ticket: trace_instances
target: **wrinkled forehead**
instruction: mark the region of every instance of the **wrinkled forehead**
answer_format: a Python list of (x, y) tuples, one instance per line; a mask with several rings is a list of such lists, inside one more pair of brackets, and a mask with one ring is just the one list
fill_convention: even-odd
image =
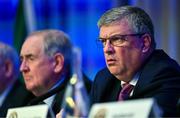
[(32, 53), (34, 54), (38, 54), (39, 52), (39, 54), (43, 52), (44, 52), (43, 43), (43, 37), (38, 35), (39, 36), (31, 36), (26, 39), (21, 49), (21, 55), (20, 53), (21, 56), (24, 55)]

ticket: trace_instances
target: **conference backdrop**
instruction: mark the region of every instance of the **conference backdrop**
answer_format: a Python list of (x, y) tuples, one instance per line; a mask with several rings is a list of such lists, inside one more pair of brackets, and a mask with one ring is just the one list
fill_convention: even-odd
[(58, 29), (62, 30), (68, 34), (74, 46), (79, 47), (82, 52), (82, 70), (92, 79), (93, 79), (98, 70), (105, 66), (104, 58), (102, 49), (97, 47), (96, 42), (98, 38), (98, 33), (97, 22), (101, 15), (107, 10), (114, 7), (125, 5), (133, 5), (138, 6), (144, 9), (149, 13), (152, 18), (155, 25), (155, 35), (157, 43), (157, 48), (162, 48), (173, 58), (180, 62), (180, 52), (179, 54), (180, 47), (178, 38), (180, 34), (179, 33), (180, 23), (178, 22), (180, 18), (180, 13), (179, 0), (146, 0), (142, 1), (138, 0), (0, 0), (0, 41), (7, 43), (15, 47), (19, 53), (22, 44), (26, 36), (33, 31), (45, 29)]

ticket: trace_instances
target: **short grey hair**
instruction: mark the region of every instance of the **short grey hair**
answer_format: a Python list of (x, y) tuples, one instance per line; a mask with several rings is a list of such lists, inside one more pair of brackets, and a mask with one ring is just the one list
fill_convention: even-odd
[(138, 34), (145, 33), (149, 34), (152, 40), (152, 45), (150, 46), (154, 49), (156, 47), (156, 43), (154, 39), (154, 27), (151, 19), (149, 15), (142, 9), (137, 7), (129, 6), (123, 6), (121, 7), (113, 8), (104, 13), (99, 20), (97, 24), (100, 29), (102, 25), (103, 26), (107, 26), (113, 24), (111, 23), (119, 22), (123, 19), (127, 19), (127, 20), (132, 27), (132, 29), (134, 32), (135, 33), (140, 33)]
[(8, 60), (12, 63), (13, 69), (13, 76), (12, 74), (13, 78), (17, 79), (19, 75), (20, 71), (19, 72), (20, 62), (19, 56), (17, 52), (14, 48), (9, 45), (2, 42), (0, 42), (0, 58), (1, 56), (0, 60), (0, 64), (4, 63), (7, 59)]
[(62, 31), (53, 29), (50, 29), (46, 30), (42, 30), (34, 32), (31, 34), (29, 35), (31, 36), (35, 35), (39, 35), (43, 37), (44, 39), (43, 38), (44, 50), (45, 54), (51, 57), (55, 54), (57, 53), (61, 53), (64, 57), (65, 61), (65, 66), (69, 68), (71, 64), (72, 49), (72, 45), (71, 43), (68, 35)]

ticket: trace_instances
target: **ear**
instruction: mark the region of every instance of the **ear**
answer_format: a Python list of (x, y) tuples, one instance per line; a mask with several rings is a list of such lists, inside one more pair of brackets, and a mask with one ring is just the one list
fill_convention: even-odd
[(152, 40), (149, 34), (145, 34), (141, 37), (143, 41), (142, 44), (143, 42), (142, 48), (142, 52), (145, 53), (149, 51), (151, 47), (151, 44)]
[(53, 64), (54, 68), (54, 72), (57, 73), (61, 72), (63, 68), (64, 64), (64, 56), (60, 53), (58, 53), (54, 55), (54, 64), (53, 62), (54, 66)]
[(13, 65), (11, 61), (7, 60), (6, 59), (4, 66), (5, 64), (5, 76), (8, 78), (12, 76), (13, 74)]

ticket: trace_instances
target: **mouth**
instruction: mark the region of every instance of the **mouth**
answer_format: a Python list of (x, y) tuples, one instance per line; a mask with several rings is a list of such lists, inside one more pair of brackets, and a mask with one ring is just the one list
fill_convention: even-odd
[(115, 65), (116, 60), (114, 59), (107, 59), (106, 61), (108, 65)]
[(23, 76), (24, 80), (27, 82), (31, 80), (33, 78), (29, 76)]

